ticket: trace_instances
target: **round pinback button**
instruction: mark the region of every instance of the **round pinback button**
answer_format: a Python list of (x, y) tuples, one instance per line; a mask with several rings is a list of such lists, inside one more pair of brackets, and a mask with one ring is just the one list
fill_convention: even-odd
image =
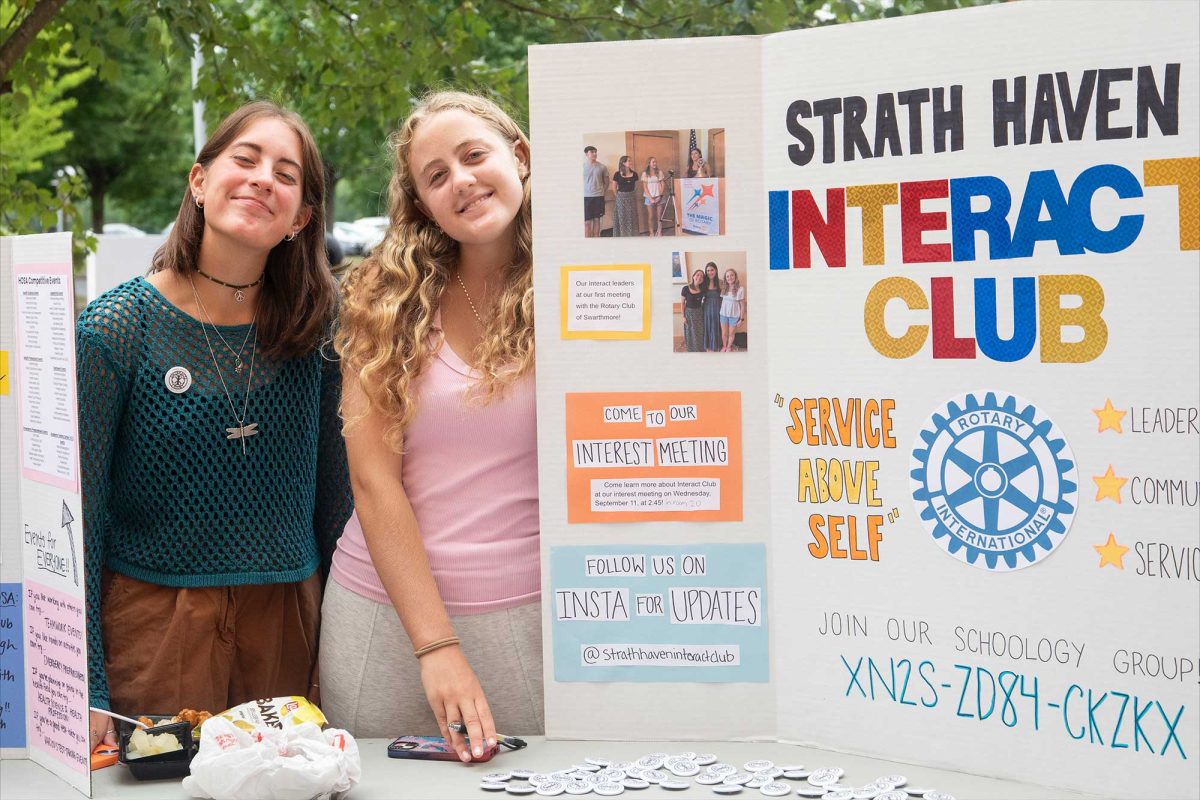
[(526, 780), (536, 773), (532, 770), (518, 769), (511, 770), (511, 775), (513, 779)]
[(480, 789), (491, 792), (503, 792), (507, 788), (506, 783), (483, 780), (480, 783)]
[(758, 789), (764, 786), (768, 783), (771, 782), (769, 778), (758, 775), (755, 775), (743, 785), (748, 789)]
[(812, 798), (820, 798), (824, 796), (825, 792), (823, 787), (800, 786), (795, 789), (797, 795), (801, 797)]
[(773, 766), (767, 769), (761, 770), (754, 773), (757, 777), (765, 777), (772, 780), (783, 775), (784, 770), (781, 767)]
[(508, 794), (517, 795), (531, 795), (536, 792), (536, 788), (532, 785), (516, 784), (504, 784), (504, 789)]
[(743, 769), (748, 772), (753, 773), (761, 772), (774, 766), (773, 761), (762, 759), (748, 761), (743, 765)]
[(638, 778), (626, 777), (621, 783), (625, 788), (633, 790), (640, 790), (647, 789), (651, 784), (644, 779)]
[(592, 793), (592, 784), (586, 783), (579, 781), (571, 781), (565, 783), (565, 793), (569, 795), (583, 795)]
[(923, 797), (926, 793), (934, 790), (927, 787), (922, 787), (918, 785), (905, 785), (904, 790), (910, 797)]
[(753, 775), (746, 772), (735, 772), (735, 773), (727, 775), (723, 778), (723, 783), (727, 785), (743, 785), (753, 779)]
[(907, 783), (907, 779), (905, 776), (897, 774), (883, 775), (876, 779), (875, 783), (884, 782), (891, 784), (893, 788), (903, 787)]
[(733, 774), (738, 771), (733, 765), (721, 762), (710, 765), (709, 764), (708, 771), (714, 773), (712, 774), (725, 775)]
[(694, 779), (697, 784), (704, 785), (716, 785), (721, 783), (724, 777), (707, 771), (703, 771), (696, 775)]
[(710, 787), (714, 793), (721, 795), (733, 795), (740, 794), (744, 788), (740, 785), (721, 784)]
[(810, 776), (811, 772), (803, 769), (785, 769), (781, 776), (790, 780), (802, 780)]
[(815, 786), (829, 786), (837, 783), (844, 773), (838, 768), (824, 768), (813, 771), (807, 778), (807, 782)]
[(772, 781), (759, 788), (760, 793), (769, 797), (782, 797), (791, 794), (792, 790), (791, 786), (782, 782)]
[(672, 780), (665, 780), (658, 784), (660, 788), (671, 791), (680, 791), (688, 789), (691, 785), (690, 782), (677, 780)]
[(846, 789), (841, 789), (837, 790), (827, 791), (822, 796), (824, 800), (853, 800), (853, 791)]
[(616, 796), (622, 794), (625, 790), (623, 785), (611, 782), (599, 783), (593, 786), (593, 792), (601, 796)]
[(690, 759), (681, 758), (667, 763), (667, 769), (675, 775), (682, 777), (688, 777), (693, 776), (699, 773), (700, 768), (695, 762)]
[(584, 761), (588, 764), (596, 766), (600, 768), (605, 768), (610, 766), (612, 762), (606, 759), (595, 757), (585, 757)]
[(485, 774), (481, 780), (491, 782), (502, 783), (510, 780), (513, 776), (511, 772), (496, 772)]
[(550, 779), (543, 782), (536, 787), (536, 793), (540, 796), (556, 796), (565, 793), (565, 782), (557, 779)]
[(651, 783), (658, 784), (669, 778), (668, 774), (658, 769), (644, 769), (641, 772), (639, 777)]
[(874, 800), (906, 800), (910, 796), (905, 792), (898, 789), (892, 789), (876, 795)]
[(700, 766), (708, 766), (717, 763), (717, 758), (716, 754), (706, 753), (698, 754), (692, 759)]
[(550, 779), (549, 774), (538, 773), (534, 773), (526, 776), (526, 780), (535, 787)]
[(956, 800), (956, 798), (951, 794), (935, 790), (931, 790), (922, 795), (923, 800)]
[(193, 380), (192, 376), (189, 370), (182, 366), (175, 366), (166, 371), (164, 378), (164, 382), (168, 390), (174, 394), (181, 394), (187, 391), (192, 384)]
[(602, 769), (602, 765), (597, 765), (590, 762), (585, 759), (585, 763), (577, 764), (573, 765), (573, 770), (579, 772), (597, 772)]

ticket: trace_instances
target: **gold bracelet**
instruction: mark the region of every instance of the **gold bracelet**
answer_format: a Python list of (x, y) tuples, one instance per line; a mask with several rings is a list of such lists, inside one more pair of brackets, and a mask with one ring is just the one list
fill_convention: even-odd
[(419, 658), (435, 650), (450, 646), (455, 645), (460, 643), (460, 639), (456, 636), (452, 636), (433, 641), (414, 651), (414, 657)]

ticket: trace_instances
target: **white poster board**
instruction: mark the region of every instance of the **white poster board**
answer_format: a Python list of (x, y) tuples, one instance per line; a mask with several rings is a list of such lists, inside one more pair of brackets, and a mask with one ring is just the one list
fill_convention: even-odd
[[(548, 735), (594, 737), (731, 738), (762, 736), (1117, 796), (1197, 797), (1200, 642), (1200, 420), (1200, 5), (1186, 2), (1015, 4), (746, 38), (553, 46), (530, 50), (531, 131), (537, 154), (534, 207), (542, 517)], [(589, 131), (631, 131), (602, 141), (638, 148), (642, 134), (721, 126), (726, 232), (698, 247), (685, 236), (582, 240), (578, 142)], [(752, 563), (759, 545), (769, 567), (761, 608), (770, 651), (769, 679), (757, 684), (744, 669), (757, 655), (722, 617), (697, 627), (670, 620), (677, 586), (628, 570), (639, 556), (708, 552), (707, 564)], [(669, 434), (655, 431), (648, 412), (721, 391), (740, 394), (740, 492), (735, 513), (657, 507), (645, 493), (655, 480), (713, 479), (712, 467), (667, 465), (662, 442), (732, 436), (710, 413)], [(649, 341), (569, 340), (558, 332), (560, 269), (630, 263), (651, 265)], [(720, 250), (744, 256), (745, 307), (721, 305), (741, 317), (750, 338), (712, 352), (709, 323), (685, 293), (696, 270), (733, 263)], [(600, 516), (577, 500), (584, 481), (628, 504), (633, 481), (642, 507)], [(737, 645), (740, 661), (672, 674), (689, 651)], [(664, 88), (651, 103), (627, 102), (622, 86), (636, 85), (648, 63)], [(748, 576), (709, 572), (688, 588), (746, 589)], [(628, 670), (629, 644), (658, 652), (675, 645), (673, 657)], [(559, 614), (559, 591), (590, 589), (570, 597), (595, 614)], [(633, 609), (626, 620), (612, 599), (624, 590)], [(655, 629), (650, 611), (662, 607), (669, 622)], [(576, 75), (605, 74), (582, 91)], [(589, 654), (614, 668), (585, 667)], [(580, 464), (577, 452), (609, 459)]]
[(131, 279), (148, 274), (154, 253), (166, 242), (167, 236), (160, 234), (151, 234), (144, 236), (121, 236), (110, 234), (99, 234), (95, 236), (97, 244), (96, 250), (87, 256), (86, 265), (87, 302), (91, 302), (101, 294)]
[(80, 497), (71, 234), (66, 233), (0, 238), (0, 280), (5, 286), (3, 316), (7, 372), (2, 393), (5, 472), (16, 479), (5, 485), (5, 510), (0, 535), (5, 584), (0, 589), (0, 634), (6, 662), (0, 673), (0, 686), (4, 686), (5, 757), (26, 755), (83, 793), (90, 794), (85, 588)]

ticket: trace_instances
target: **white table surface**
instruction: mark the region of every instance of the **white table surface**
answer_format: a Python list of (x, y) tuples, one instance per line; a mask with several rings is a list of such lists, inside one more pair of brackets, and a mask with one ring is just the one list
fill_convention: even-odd
[[(489, 763), (467, 765), (457, 763), (391, 759), (386, 756), (386, 739), (359, 740), (363, 771), (361, 783), (347, 795), (352, 800), (403, 800), (512, 798), (512, 794), (481, 791), (478, 784), (485, 773), (522, 768), (544, 772), (565, 769), (589, 756), (615, 760), (635, 760), (648, 752), (709, 752), (738, 767), (748, 760), (766, 758), (781, 765), (801, 763), (808, 768), (838, 766), (847, 770), (843, 783), (856, 787), (883, 775), (898, 773), (908, 777), (910, 784), (926, 786), (952, 794), (958, 800), (1084, 800), (1096, 796), (1063, 790), (778, 743), (716, 742), (614, 742), (545, 740), (541, 737), (528, 737), (529, 747), (519, 751), (503, 751)], [(4, 800), (47, 800), (80, 796), (52, 774), (29, 760), (7, 760), (0, 762), (0, 797)], [(189, 796), (176, 781), (138, 782), (119, 764), (93, 773), (93, 797), (101, 798), (181, 800)], [(667, 798), (719, 798), (709, 787), (693, 783), (687, 791), (669, 791), (654, 785), (645, 790), (627, 790), (621, 798), (652, 800)], [(757, 790), (747, 790), (732, 796), (744, 800), (764, 797)]]

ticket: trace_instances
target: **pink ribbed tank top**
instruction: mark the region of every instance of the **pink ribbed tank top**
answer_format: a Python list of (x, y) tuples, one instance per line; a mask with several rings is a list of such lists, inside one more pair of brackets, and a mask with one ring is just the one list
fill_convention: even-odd
[[(540, 598), (540, 570), (535, 388), (532, 375), (525, 376), (485, 405), (463, 397), (477, 374), (444, 342), (417, 383), (417, 413), (405, 433), (402, 480), (422, 537), (433, 574), (447, 612), (452, 615), (478, 614), (515, 607)], [(369, 556), (359, 518), (352, 515), (333, 555), (331, 577), (345, 588), (382, 604), (391, 604)]]

